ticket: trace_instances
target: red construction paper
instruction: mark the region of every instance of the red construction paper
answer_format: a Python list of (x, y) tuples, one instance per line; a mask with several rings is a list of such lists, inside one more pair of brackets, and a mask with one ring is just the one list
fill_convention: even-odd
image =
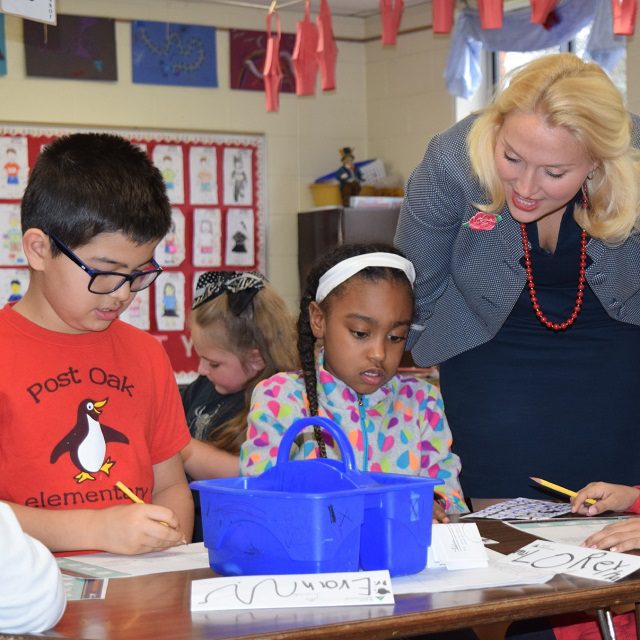
[(315, 94), (315, 89), (318, 72), (318, 59), (317, 55), (318, 43), (318, 30), (316, 26), (310, 19), (310, 1), (306, 0), (305, 7), (305, 14), (303, 19), (297, 23), (297, 32), (293, 55), (294, 70), (296, 81), (296, 95), (301, 96), (309, 96)]
[(323, 91), (328, 91), (336, 89), (336, 74), (337, 48), (332, 28), (332, 18), (327, 0), (321, 0), (319, 11), (316, 22), (318, 30), (318, 46), (317, 51), (321, 82), (321, 87)]
[(613, 18), (613, 33), (617, 35), (634, 35), (637, 8), (637, 4), (636, 0), (612, 0)]
[(500, 29), (503, 25), (503, 4), (502, 0), (478, 0), (478, 8), (480, 15), (481, 29)]
[(266, 112), (277, 112), (279, 109), (279, 94), (282, 75), (279, 52), (281, 35), (279, 15), (275, 14), (277, 29), (274, 35), (271, 30), (271, 19), (274, 12), (268, 12), (266, 20), (267, 42), (265, 61), (263, 72), (266, 104)]
[(396, 45), (397, 34), (403, 12), (404, 4), (403, 0), (380, 0), (380, 10), (382, 25), (382, 45)]
[(432, 0), (432, 15), (433, 33), (450, 33), (453, 25), (453, 17), (455, 5), (455, 0)]

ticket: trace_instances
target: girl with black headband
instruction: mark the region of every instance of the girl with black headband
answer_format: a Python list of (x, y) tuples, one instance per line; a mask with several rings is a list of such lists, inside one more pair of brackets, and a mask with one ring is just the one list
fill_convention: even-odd
[[(259, 272), (213, 271), (202, 275), (198, 280), (189, 323), (194, 348), (200, 359), (197, 379), (182, 391), (182, 400), (193, 440), (183, 452), (184, 468), (193, 479), (239, 476), (238, 454), (247, 432), (247, 417), (252, 391), (257, 383), (279, 371), (299, 367), (294, 320), (282, 298)], [(194, 528), (194, 541), (201, 539), (201, 524), (196, 494), (196, 520)]]

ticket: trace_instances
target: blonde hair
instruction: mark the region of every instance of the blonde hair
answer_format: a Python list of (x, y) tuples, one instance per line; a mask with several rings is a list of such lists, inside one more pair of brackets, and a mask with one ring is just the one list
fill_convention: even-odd
[(282, 298), (270, 284), (266, 283), (264, 287), (258, 290), (251, 303), (237, 316), (230, 311), (227, 293), (216, 297), (192, 311), (189, 317), (189, 326), (197, 325), (209, 339), (238, 357), (244, 368), (251, 350), (257, 348), (265, 363), (264, 369), (248, 382), (245, 393), (243, 410), (213, 430), (214, 437), (209, 441), (219, 448), (237, 454), (246, 438), (247, 420), (252, 392), (257, 383), (279, 372), (299, 369), (295, 321)]
[(467, 142), (472, 170), (487, 193), (489, 203), (479, 206), (486, 211), (497, 213), (505, 205), (505, 193), (497, 173), (494, 155), (498, 134), (507, 116), (513, 112), (534, 113), (540, 116), (549, 127), (564, 127), (583, 146), (588, 157), (595, 162), (596, 168), (587, 184), (591, 205), (588, 210), (576, 204), (574, 216), (579, 225), (592, 236), (611, 244), (621, 243), (640, 226), (638, 220), (640, 208), (640, 152), (631, 146), (632, 121), (625, 107), (622, 96), (605, 72), (597, 64), (585, 62), (570, 52), (541, 57), (515, 71), (508, 86), (495, 96), (491, 104), (480, 112), (470, 131)]

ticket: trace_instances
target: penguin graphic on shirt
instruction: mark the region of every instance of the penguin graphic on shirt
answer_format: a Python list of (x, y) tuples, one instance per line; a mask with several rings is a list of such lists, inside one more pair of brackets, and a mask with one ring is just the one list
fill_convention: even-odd
[(68, 452), (72, 461), (79, 471), (74, 477), (78, 484), (88, 480), (95, 480), (95, 474), (100, 471), (108, 475), (115, 462), (106, 456), (106, 443), (111, 442), (129, 443), (128, 438), (118, 430), (100, 423), (99, 417), (108, 401), (108, 398), (98, 401), (87, 399), (83, 400), (78, 406), (76, 423), (69, 432), (53, 449), (50, 460), (53, 465), (64, 453)]

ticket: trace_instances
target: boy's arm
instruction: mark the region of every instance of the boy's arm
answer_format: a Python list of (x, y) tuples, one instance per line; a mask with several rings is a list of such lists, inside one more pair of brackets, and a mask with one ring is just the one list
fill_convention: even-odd
[(171, 510), (177, 519), (178, 523), (177, 529), (187, 542), (191, 541), (193, 533), (194, 510), (193, 499), (186, 478), (181, 454), (177, 453), (164, 461), (153, 465), (154, 480), (153, 501), (154, 505), (162, 506)]
[(171, 510), (156, 504), (134, 504), (91, 510), (83, 509), (58, 510), (29, 507), (8, 502), (14, 511), (24, 531), (33, 537), (38, 539), (53, 552), (83, 551), (96, 550), (129, 555), (161, 550), (184, 543), (185, 537), (180, 528), (181, 524)]
[(36, 508), (10, 503), (24, 531), (33, 537), (42, 541), (53, 552), (96, 550), (122, 554), (137, 554), (165, 549), (191, 540), (193, 525), (193, 500), (184, 474), (181, 455), (177, 454), (154, 466), (154, 481), (153, 504), (132, 504), (92, 510), (84, 509), (57, 510)]
[(192, 438), (189, 444), (183, 449), (181, 453), (185, 470), (190, 477), (197, 480), (216, 478), (234, 477), (239, 475), (239, 456), (220, 449), (211, 444)]

